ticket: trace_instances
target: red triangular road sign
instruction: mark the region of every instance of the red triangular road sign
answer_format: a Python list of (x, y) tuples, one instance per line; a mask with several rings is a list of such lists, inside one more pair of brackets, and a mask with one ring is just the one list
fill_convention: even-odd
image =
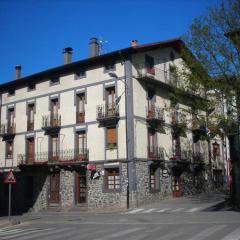
[(9, 184), (11, 184), (16, 183), (16, 179), (14, 175), (12, 170), (10, 170), (6, 176), (4, 180), (4, 183)]

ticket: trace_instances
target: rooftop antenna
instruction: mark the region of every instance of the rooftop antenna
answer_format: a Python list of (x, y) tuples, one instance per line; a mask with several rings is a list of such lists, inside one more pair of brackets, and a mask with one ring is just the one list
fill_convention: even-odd
[(103, 37), (100, 36), (99, 39), (99, 53), (100, 55), (106, 53), (106, 49), (104, 48), (104, 44), (108, 43), (108, 40), (104, 40)]

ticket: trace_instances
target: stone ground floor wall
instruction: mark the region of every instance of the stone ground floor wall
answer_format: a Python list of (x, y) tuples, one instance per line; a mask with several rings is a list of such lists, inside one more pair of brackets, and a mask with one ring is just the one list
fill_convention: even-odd
[[(89, 210), (102, 209), (125, 209), (127, 206), (127, 191), (128, 175), (126, 162), (115, 162), (108, 164), (101, 163), (96, 165), (96, 172), (89, 171), (83, 168), (81, 174), (86, 174), (86, 188), (87, 196), (85, 205)], [(14, 209), (23, 211), (39, 211), (49, 207), (50, 185), (50, 175), (54, 173), (49, 171), (23, 171), (15, 173), (18, 182), (12, 187), (12, 205)], [(134, 197), (133, 202), (136, 204), (129, 207), (136, 207), (141, 205), (159, 201), (173, 196), (173, 181), (174, 177), (169, 166), (166, 172), (166, 165), (156, 165), (159, 171), (156, 180), (158, 183), (159, 188), (153, 192), (150, 188), (150, 166), (154, 162), (145, 160), (135, 160), (136, 168), (136, 181), (137, 189), (132, 196)], [(190, 196), (198, 193), (211, 191), (214, 189), (209, 168), (205, 167), (199, 171), (191, 171), (189, 167), (181, 173), (180, 177), (182, 196)], [(60, 200), (58, 207), (64, 210), (67, 210), (77, 205), (77, 187), (76, 178), (80, 170), (75, 170), (71, 169), (59, 169), (56, 171), (60, 173), (60, 183), (59, 192)], [(120, 182), (120, 188), (117, 192), (110, 191), (105, 187), (106, 173), (106, 169), (111, 167), (111, 164), (115, 165), (119, 168)], [(0, 175), (0, 209), (2, 213), (8, 209), (8, 186), (3, 184), (3, 175)], [(93, 173), (97, 173), (97, 177), (93, 177)]]

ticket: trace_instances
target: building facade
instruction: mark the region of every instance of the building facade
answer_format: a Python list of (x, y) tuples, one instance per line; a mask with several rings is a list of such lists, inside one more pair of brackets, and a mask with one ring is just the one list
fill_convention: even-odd
[(176, 103), (172, 101), (172, 95), (180, 80), (175, 76), (173, 70), (174, 66), (181, 66), (182, 59), (180, 53), (181, 48), (184, 44), (179, 38), (145, 45), (138, 45), (137, 41), (132, 41), (131, 47), (99, 56), (99, 46), (96, 38), (90, 40), (90, 57), (77, 62), (71, 62), (72, 48), (64, 48), (64, 65), (26, 77), (20, 75), (21, 67), (16, 65), (16, 80), (0, 85), (1, 99), (0, 166), (1, 170), (0, 181), (0, 208), (6, 208), (8, 194), (6, 185), (2, 183), (7, 171), (13, 169), (18, 182), (13, 187), (13, 208), (38, 211), (45, 208), (54, 207), (66, 209), (80, 207), (91, 209), (102, 208), (122, 208), (131, 207), (173, 196), (177, 197), (207, 190), (212, 183), (213, 166), (219, 172), (217, 183), (222, 185), (226, 152), (222, 139), (214, 139), (214, 143), (205, 140), (207, 129), (194, 120), (199, 114), (205, 116), (205, 113), (200, 110), (194, 115), (191, 110), (191, 98), (200, 96), (186, 93), (184, 101)]

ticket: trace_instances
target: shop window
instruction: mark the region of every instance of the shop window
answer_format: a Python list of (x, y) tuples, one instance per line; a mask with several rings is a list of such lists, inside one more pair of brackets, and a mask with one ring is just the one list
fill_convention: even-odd
[(116, 191), (120, 190), (120, 181), (119, 168), (108, 168), (106, 169), (105, 170), (105, 186), (106, 190), (112, 191)]

